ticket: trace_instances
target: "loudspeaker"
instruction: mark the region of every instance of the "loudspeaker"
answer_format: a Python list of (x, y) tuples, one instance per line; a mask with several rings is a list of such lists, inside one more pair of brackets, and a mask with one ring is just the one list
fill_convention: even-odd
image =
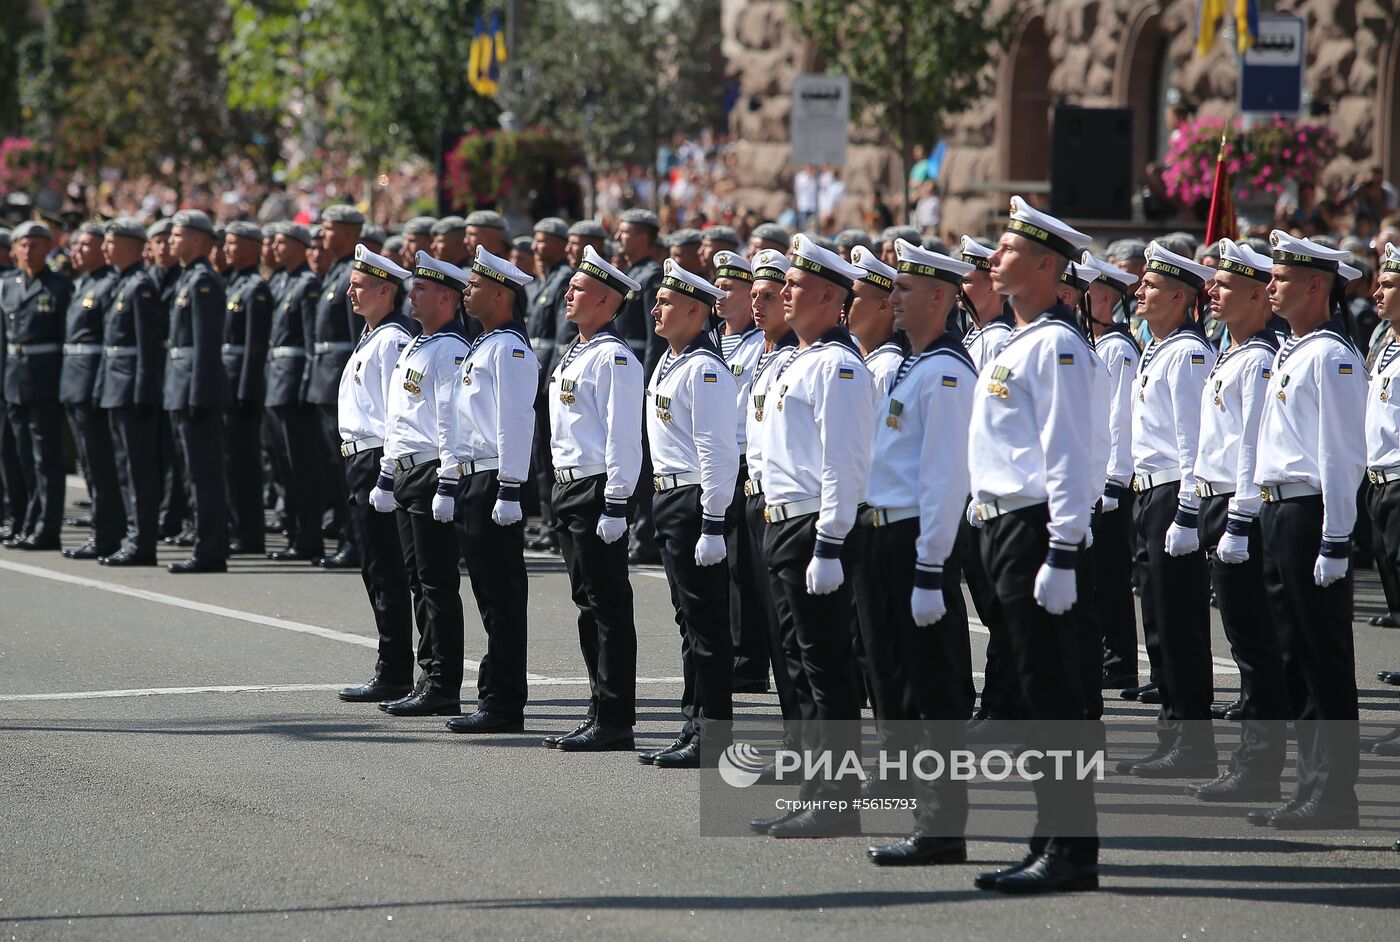
[(1061, 218), (1094, 219), (1130, 219), (1132, 215), (1132, 193), (1133, 113), (1131, 109), (1081, 107), (1058, 104), (1054, 110), (1052, 136), (1050, 213)]

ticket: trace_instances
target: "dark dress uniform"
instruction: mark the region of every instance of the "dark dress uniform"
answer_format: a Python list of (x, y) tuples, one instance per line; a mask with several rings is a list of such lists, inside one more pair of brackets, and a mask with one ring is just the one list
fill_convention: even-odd
[[(531, 347), (541, 366), (538, 396), (535, 403), (536, 415), (547, 414), (546, 392), (556, 350), (572, 341), (570, 336), (561, 346), (558, 335), (559, 323), (567, 323), (565, 298), (573, 271), (567, 263), (562, 261), (538, 281), (526, 287), (534, 290), (528, 305), (526, 325)], [(552, 504), (553, 472), (550, 444), (550, 430), (547, 422), (536, 422), (531, 467), (534, 488), (538, 495), (542, 532), (542, 537), (553, 543), (555, 520)]]
[[(13, 432), (4, 416), (5, 399), (3, 389), (6, 359), (4, 344), (4, 317), (0, 315), (0, 492), (4, 493), (0, 501), (0, 522), (5, 522), (5, 529), (0, 532), (0, 539), (8, 539), (11, 535), (10, 525), (17, 525), (23, 520), (28, 500), (28, 492), (25, 485)], [(0, 286), (12, 278), (16, 270), (10, 266), (0, 266)]]
[(60, 382), (60, 401), (64, 407), (92, 504), (91, 513), (92, 525), (89, 545), (71, 552), (77, 558), (92, 558), (112, 554), (119, 548), (125, 524), (116, 467), (108, 422), (95, 405), (95, 392), (102, 352), (103, 320), (116, 282), (114, 270), (105, 267), (77, 277), (67, 312)]
[(356, 553), (353, 532), (347, 521), (347, 483), (338, 450), (340, 440), (337, 404), (339, 380), (365, 322), (354, 311), (348, 296), (352, 257), (348, 255), (333, 263), (323, 279), (308, 333), (311, 346), (306, 378), (306, 402), (315, 407), (320, 430), (316, 445), (325, 477), (326, 490), (322, 496), (328, 496), (335, 526), (340, 532), (341, 552), (353, 557)]
[(255, 266), (231, 275), (226, 290), (226, 312), (221, 353), (226, 383), (223, 422), (227, 457), (226, 474), (232, 538), (243, 552), (262, 552), (264, 541), (263, 514), (263, 477), (261, 439), (262, 410), (265, 397), (265, 367), (273, 306), (271, 291)]
[[(629, 293), (615, 321), (618, 331), (643, 366), (643, 381), (647, 382), (668, 347), (664, 339), (656, 336), (651, 312), (655, 306), (662, 275), (661, 267), (654, 259), (648, 258), (627, 270), (627, 275), (642, 286), (640, 290)], [(634, 495), (633, 524), (629, 533), (629, 554), (635, 561), (654, 561), (658, 558), (652, 507), (654, 492), (650, 483), (653, 475), (646, 429), (643, 425), (642, 464), (639, 475), (639, 485)]]
[[(161, 494), (160, 460), (163, 345), (168, 324), (150, 274), (138, 263), (117, 274), (103, 321), (103, 351), (97, 383), (98, 404), (107, 414), (127, 525), (116, 564), (155, 564)], [(103, 563), (112, 565), (115, 557), (107, 556)]]
[(33, 278), (19, 271), (7, 278), (0, 289), (0, 308), (4, 311), (6, 364), (4, 386), (8, 421), (14, 435), (22, 473), (29, 498), (22, 521), (16, 521), (14, 537), (6, 543), (32, 549), (58, 549), (63, 514), (65, 474), (62, 434), (63, 419), (59, 396), (65, 313), (72, 293), (72, 283), (65, 277), (46, 269)]
[(224, 449), (221, 415), (226, 396), (226, 380), (221, 361), (226, 299), (222, 282), (206, 259), (201, 258), (184, 267), (177, 283), (174, 303), (170, 309), (163, 405), (175, 421), (194, 503), (195, 533), (192, 561), (215, 570), (223, 570), (228, 551), (227, 496), (224, 484)]
[(315, 408), (306, 401), (309, 354), (313, 344), (311, 330), (321, 283), (307, 265), (288, 273), (272, 315), (265, 372), (265, 401), (280, 461), (285, 462), (285, 510), (290, 558), (313, 560), (325, 555), (321, 519), (324, 503), (326, 470), (318, 446), (320, 434)]
[[(173, 414), (167, 413), (160, 425), (160, 448), (162, 483), (162, 499), (159, 522), (160, 533), (170, 542), (184, 530), (191, 511), (188, 476), (178, 438), (177, 423)], [(179, 266), (166, 269), (154, 267), (148, 271), (156, 287), (160, 303), (165, 314), (166, 333), (180, 275)]]

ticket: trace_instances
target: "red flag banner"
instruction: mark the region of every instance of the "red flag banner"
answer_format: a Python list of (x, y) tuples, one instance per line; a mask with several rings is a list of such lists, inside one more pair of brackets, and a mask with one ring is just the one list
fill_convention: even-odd
[(1212, 245), (1222, 238), (1238, 239), (1237, 221), (1234, 210), (1230, 177), (1226, 161), (1228, 138), (1223, 134), (1218, 154), (1211, 200), (1206, 230), (1206, 245)]

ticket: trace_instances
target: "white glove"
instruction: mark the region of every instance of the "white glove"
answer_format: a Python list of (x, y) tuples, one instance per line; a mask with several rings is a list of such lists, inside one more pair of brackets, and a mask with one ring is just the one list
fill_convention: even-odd
[(1115, 511), (1119, 508), (1120, 504), (1118, 497), (1103, 495), (1101, 499), (1101, 512), (1108, 513)]
[(452, 521), (455, 513), (456, 501), (454, 497), (442, 494), (435, 494), (432, 500), (431, 508), (433, 519), (440, 523), (448, 523)]
[(1077, 594), (1076, 573), (1074, 569), (1050, 567), (1048, 563), (1041, 566), (1036, 577), (1033, 592), (1035, 600), (1052, 615), (1059, 615), (1067, 612), (1075, 605)]
[(1249, 560), (1248, 537), (1224, 532), (1221, 537), (1215, 551), (1216, 558), (1223, 564), (1238, 564)]
[(702, 534), (697, 542), (694, 555), (695, 563), (699, 566), (710, 566), (718, 563), (725, 558), (727, 550), (724, 537), (717, 534)]
[(517, 501), (506, 501), (498, 498), (494, 503), (491, 514), (492, 521), (499, 526), (509, 526), (519, 522), (523, 519), (521, 504)]
[(1168, 554), (1175, 557), (1184, 556), (1199, 550), (1199, 533), (1197, 529), (1184, 527), (1174, 522), (1169, 527), (1165, 539), (1165, 547)]
[(1320, 587), (1328, 586), (1344, 577), (1347, 573), (1349, 566), (1348, 558), (1326, 557), (1319, 555), (1315, 561), (1313, 576), (1315, 584)]
[(969, 502), (966, 512), (966, 518), (968, 523), (975, 529), (981, 529), (984, 525), (985, 521), (979, 517), (977, 511), (978, 503), (974, 500)]
[(398, 508), (393, 492), (376, 486), (371, 490), (369, 498), (371, 506), (375, 511), (383, 513), (390, 513)]
[(827, 558), (814, 556), (807, 567), (805, 575), (806, 588), (810, 595), (826, 595), (835, 591), (844, 583), (844, 574), (841, 562), (838, 558)]
[(626, 517), (602, 515), (599, 519), (596, 528), (596, 534), (607, 545), (615, 542), (626, 534), (629, 526)]
[(1084, 546), (1086, 550), (1092, 547), (1094, 542), (1094, 536), (1092, 526), (1086, 528)]
[(944, 618), (946, 614), (946, 606), (942, 590), (927, 589), (915, 587), (912, 592), (911, 601), (911, 610), (915, 624), (919, 627), (926, 627), (935, 624)]

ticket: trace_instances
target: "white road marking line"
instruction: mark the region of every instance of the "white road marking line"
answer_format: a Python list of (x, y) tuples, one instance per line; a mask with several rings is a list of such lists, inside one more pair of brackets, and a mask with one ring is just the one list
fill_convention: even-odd
[(38, 701), (55, 701), (126, 698), (165, 695), (176, 695), (210, 693), (281, 692), (321, 691), (341, 689), (347, 684), (287, 684), (283, 685), (235, 685), (188, 687), (146, 688), (12, 695), (0, 695), (0, 701), (7, 702)]
[[(377, 650), (377, 639), (324, 627), (254, 613), (105, 581), (54, 571), (40, 567), (0, 560), (0, 569), (70, 585), (107, 592), (153, 603), (313, 636)], [(526, 679), (530, 684), (576, 686), (589, 684), (587, 677), (551, 677), (527, 672)], [(666, 684), (683, 683), (683, 677), (637, 678), (638, 684)], [(480, 662), (464, 659), (466, 670), (479, 673)]]

